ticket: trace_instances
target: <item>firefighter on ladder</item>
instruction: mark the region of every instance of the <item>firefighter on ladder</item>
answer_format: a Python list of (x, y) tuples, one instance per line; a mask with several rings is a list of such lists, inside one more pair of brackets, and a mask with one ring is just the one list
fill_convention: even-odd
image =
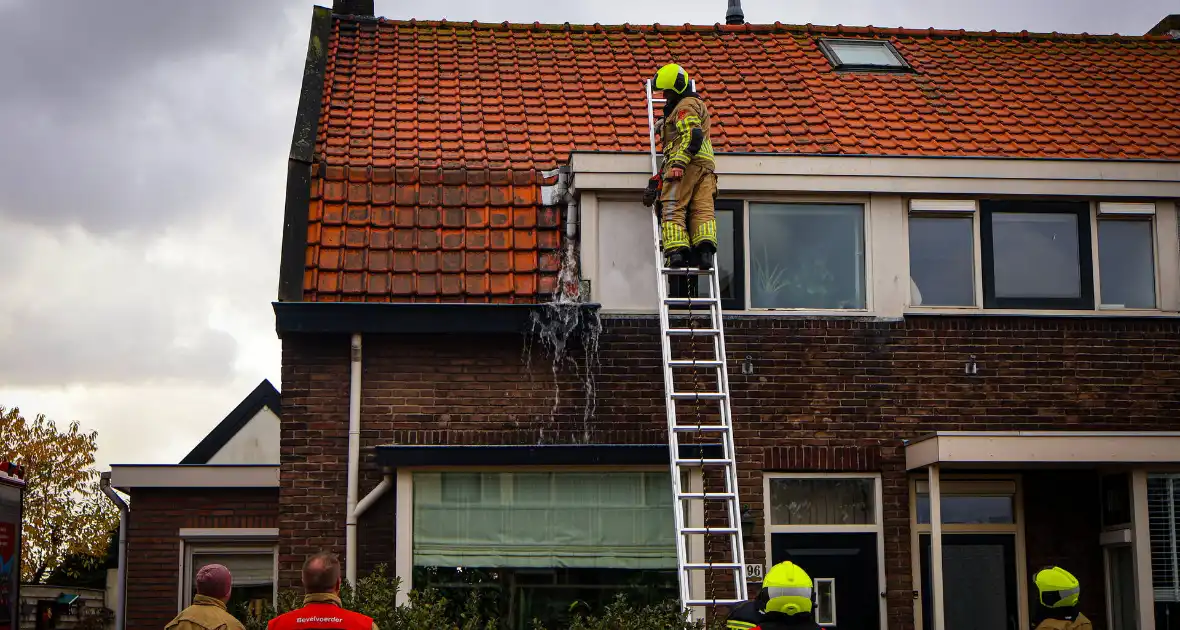
[(666, 266), (673, 268), (695, 266), (707, 270), (713, 268), (717, 245), (714, 201), (717, 194), (717, 181), (713, 149), (709, 138), (710, 116), (706, 103), (692, 89), (688, 74), (680, 65), (668, 64), (659, 69), (653, 82), (653, 90), (662, 90), (665, 101), (662, 118), (656, 123), (662, 146), (664, 158), (660, 173), (651, 179), (644, 196), (645, 205), (650, 206), (658, 200), (657, 212), (661, 214), (661, 235)]

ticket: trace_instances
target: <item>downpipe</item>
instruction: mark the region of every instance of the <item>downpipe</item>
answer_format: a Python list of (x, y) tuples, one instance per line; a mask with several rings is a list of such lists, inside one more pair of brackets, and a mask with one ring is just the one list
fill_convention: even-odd
[(128, 505), (111, 486), (111, 472), (101, 472), (100, 479), (100, 489), (116, 506), (120, 512), (117, 581), (117, 599), (115, 613), (115, 630), (124, 630), (125, 626), (126, 592), (126, 574), (127, 524), (129, 512)]
[(357, 501), (359, 479), (360, 451), (360, 419), (362, 372), (362, 338), (359, 333), (352, 335), (351, 341), (350, 358), (351, 365), (348, 442), (346, 518), (346, 579), (351, 586), (355, 587), (356, 581), (357, 549), (356, 551)]

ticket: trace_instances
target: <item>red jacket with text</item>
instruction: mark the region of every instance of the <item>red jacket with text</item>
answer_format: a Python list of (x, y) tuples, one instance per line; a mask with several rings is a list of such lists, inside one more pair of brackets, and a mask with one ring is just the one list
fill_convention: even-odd
[(276, 617), (268, 623), (268, 630), (379, 630), (372, 618), (362, 614), (346, 610), (342, 606), (338, 595), (327, 593), (316, 593), (305, 596), (303, 607)]

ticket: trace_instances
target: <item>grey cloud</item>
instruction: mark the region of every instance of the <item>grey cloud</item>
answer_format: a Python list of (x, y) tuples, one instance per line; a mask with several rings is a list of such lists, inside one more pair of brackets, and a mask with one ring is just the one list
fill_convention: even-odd
[(281, 160), (293, 117), (301, 69), (300, 50), (291, 55), (283, 46), (307, 37), (293, 29), (291, 7), (276, 0), (176, 2), (82, 1), (0, 4), (0, 57), (10, 61), (0, 68), (0, 81), (9, 88), (0, 103), (0, 135), (5, 141), (0, 156), (0, 215), (45, 225), (77, 223), (94, 232), (155, 231), (190, 213), (213, 191), (236, 188), (263, 159)]

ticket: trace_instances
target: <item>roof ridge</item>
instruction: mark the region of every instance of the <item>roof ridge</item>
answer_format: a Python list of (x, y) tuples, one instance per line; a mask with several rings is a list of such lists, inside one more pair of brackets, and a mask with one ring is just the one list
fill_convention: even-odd
[(720, 23), (708, 24), (609, 24), (542, 23), (468, 21), (401, 19), (333, 14), (337, 20), (428, 28), (475, 28), (495, 31), (540, 32), (566, 31), (571, 32), (679, 33), (796, 33), (817, 35), (926, 37), (1009, 40), (1013, 39), (1146, 41), (1174, 42), (1180, 41), (1166, 35), (1139, 35), (1075, 33), (1020, 31), (975, 31), (963, 29), (953, 29), (859, 26), (846, 25), (790, 24), (783, 23), (728, 25)]

